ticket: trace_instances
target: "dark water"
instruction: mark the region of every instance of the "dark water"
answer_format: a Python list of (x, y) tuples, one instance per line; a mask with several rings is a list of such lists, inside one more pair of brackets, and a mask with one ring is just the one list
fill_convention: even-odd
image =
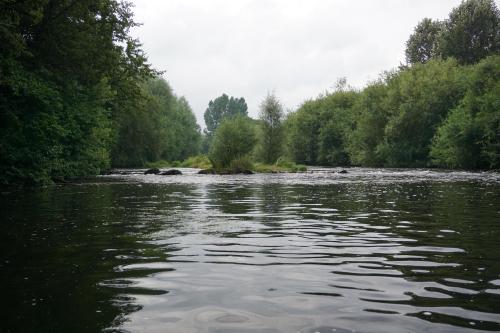
[(478, 173), (353, 169), (344, 176), (322, 169), (298, 175), (212, 176), (205, 175), (159, 176), (128, 175), (97, 178), (83, 183), (59, 185), (39, 190), (4, 190), (0, 196), (1, 221), (0, 250), (1, 332), (351, 332), (455, 332), (500, 331), (500, 173)]

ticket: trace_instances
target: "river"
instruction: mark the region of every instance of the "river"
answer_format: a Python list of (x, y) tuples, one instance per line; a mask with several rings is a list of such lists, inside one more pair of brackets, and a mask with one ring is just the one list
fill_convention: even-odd
[(339, 174), (337, 169), (311, 168), (307, 173), (221, 176), (195, 174), (196, 170), (182, 168), (183, 176), (142, 175), (143, 170), (122, 170), (122, 174), (98, 177), (84, 181), (35, 189), (2, 189), (0, 200), (2, 231), (0, 238), (1, 332), (208, 332), (212, 333), (247, 332), (330, 332), (463, 332), (500, 331), (500, 173), (350, 168), (347, 174)]

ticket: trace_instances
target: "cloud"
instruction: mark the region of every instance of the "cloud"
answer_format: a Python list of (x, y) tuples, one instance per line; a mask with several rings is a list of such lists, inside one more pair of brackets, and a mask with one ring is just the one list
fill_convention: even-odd
[(203, 115), (209, 101), (225, 93), (247, 99), (250, 115), (255, 117), (258, 113), (258, 105), (268, 92), (274, 91), (287, 108), (295, 109), (303, 101), (331, 89), (339, 77), (347, 77), (349, 83), (360, 88), (369, 81), (377, 78), (382, 71), (392, 69), (404, 61), (404, 44), (418, 22), (425, 17), (444, 19), (452, 8), (460, 4), (460, 0), (271, 0), (167, 0), (135, 0), (135, 18), (144, 25), (133, 30), (133, 35), (139, 37), (153, 67), (166, 71), (165, 76), (177, 94), (185, 96), (190, 103), (200, 124), (204, 126)]

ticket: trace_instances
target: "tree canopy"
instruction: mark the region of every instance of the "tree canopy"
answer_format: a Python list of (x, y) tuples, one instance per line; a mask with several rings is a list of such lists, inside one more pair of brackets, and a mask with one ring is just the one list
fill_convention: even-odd
[(201, 140), (200, 130), (190, 106), (185, 98), (175, 96), (169, 84), (163, 78), (155, 78), (149, 80), (142, 85), (142, 95), (144, 96), (139, 105), (131, 110), (124, 110), (117, 118), (117, 139), (112, 151), (112, 165), (118, 167), (141, 167), (147, 162), (154, 162), (159, 160), (172, 161), (183, 160), (198, 153), (200, 148)]
[(408, 64), (424, 63), (433, 58), (447, 58), (452, 57), (462, 64), (471, 64), (476, 63), (487, 56), (500, 53), (500, 12), (493, 0), (466, 0), (450, 12), (448, 19), (441, 21), (434, 21), (428, 18), (423, 19), (417, 26), (407, 42), (406, 47), (406, 59)]
[(140, 94), (139, 82), (157, 73), (148, 64), (138, 41), (129, 35), (129, 29), (135, 26), (130, 3), (124, 1), (104, 0), (69, 1), (3, 1), (0, 5), (0, 91), (0, 182), (5, 183), (15, 181), (38, 182), (97, 173), (110, 165), (109, 153), (113, 135), (113, 117), (122, 110), (134, 104)]
[(216, 130), (222, 121), (226, 118), (240, 115), (243, 116), (247, 116), (247, 112), (248, 108), (244, 98), (243, 97), (237, 98), (223, 94), (222, 95), (213, 100), (210, 101), (207, 109), (204, 114), (204, 118), (206, 126), (206, 129), (209, 135), (212, 135)]
[(33, 0), (29, 1), (1, 1), (0, 6), (0, 127), (0, 183), (24, 182), (38, 183), (96, 174), (112, 165), (123, 166), (138, 166), (144, 161), (159, 158), (179, 159), (196, 152), (199, 144), (199, 130), (186, 100), (174, 96), (165, 81), (150, 78), (160, 74), (149, 65), (138, 40), (130, 36), (129, 29), (137, 25), (133, 20), (132, 5), (128, 1), (108, 0), (62, 1), (50, 0)]
[(416, 63), (425, 63), (438, 54), (438, 39), (443, 29), (443, 23), (439, 21), (435, 21), (425, 17), (415, 28), (413, 33), (409, 38), (406, 44), (406, 61), (411, 64)]
[(266, 163), (275, 163), (282, 154), (284, 146), (284, 130), (283, 126), (284, 114), (283, 107), (275, 95), (270, 94), (261, 102), (259, 117), (260, 120), (259, 145), (257, 153), (260, 160)]

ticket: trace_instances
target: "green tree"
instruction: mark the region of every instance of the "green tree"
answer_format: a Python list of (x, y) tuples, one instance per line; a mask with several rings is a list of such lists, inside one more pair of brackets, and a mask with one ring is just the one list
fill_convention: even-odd
[(214, 133), (224, 118), (237, 116), (239, 115), (243, 116), (247, 116), (247, 110), (248, 108), (244, 98), (243, 97), (239, 98), (231, 97), (225, 94), (224, 94), (209, 102), (209, 105), (204, 114), (204, 119), (205, 121), (207, 134), (210, 136)]
[(338, 87), (336, 91), (318, 99), (320, 110), (319, 118), (318, 149), (317, 163), (321, 165), (350, 165), (350, 160), (346, 149), (349, 137), (354, 127), (353, 106), (359, 94), (346, 85)]
[(462, 101), (450, 114), (446, 121), (438, 130), (432, 145), (431, 155), (434, 163), (441, 167), (474, 169), (478, 168), (500, 168), (500, 98), (500, 56), (493, 56), (485, 59), (475, 66), (467, 81), (467, 91)]
[(260, 121), (259, 126), (260, 130), (259, 137), (258, 155), (259, 159), (266, 163), (275, 163), (282, 154), (283, 153), (284, 135), (283, 121), (284, 117), (284, 113), (283, 108), (279, 101), (275, 95), (269, 94), (260, 105), (260, 112), (259, 117)]
[(351, 164), (346, 150), (347, 140), (354, 126), (354, 120), (352, 110), (353, 105), (357, 97), (357, 93), (353, 89), (348, 87), (345, 80), (341, 78), (337, 85), (336, 91), (306, 102), (301, 105), (298, 110), (290, 115), (286, 120), (287, 138), (287, 150), (291, 158), (297, 162), (312, 165), (316, 164), (327, 165), (346, 165)]
[(160, 160), (165, 160), (169, 161), (182, 160), (199, 152), (201, 137), (199, 127), (196, 123), (196, 119), (187, 101), (183, 96), (179, 98), (174, 95), (168, 82), (161, 78), (154, 78), (146, 82), (143, 86), (143, 99), (132, 108), (120, 113), (117, 139), (113, 151), (113, 165), (117, 167), (141, 167), (147, 162), (152, 162)]
[(465, 93), (465, 82), (461, 68), (454, 59), (444, 60), (432, 60), (425, 64), (415, 64), (410, 69), (401, 71), (389, 78), (388, 85), (388, 92), (387, 107), (390, 113), (385, 129), (385, 135), (384, 142), (377, 147), (377, 153), (383, 158), (385, 166), (404, 167), (424, 167), (430, 164), (429, 154), (431, 142), (436, 130), (446, 118), (449, 111), (456, 106)]
[(255, 127), (251, 120), (249, 118), (242, 116), (237, 116), (224, 119), (216, 131), (214, 135), (213, 143), (211, 147), (209, 156), (213, 164), (216, 169), (228, 168), (234, 160), (243, 158), (250, 154), (254, 148), (256, 142)]
[(388, 121), (389, 116), (388, 97), (388, 87), (384, 78), (369, 85), (363, 90), (353, 107), (353, 111), (356, 125), (348, 140), (347, 149), (352, 163), (356, 165), (371, 166), (379, 166), (383, 165), (383, 160), (376, 148), (383, 143), (385, 136), (385, 127)]
[(113, 130), (114, 117), (123, 109), (132, 104), (140, 94), (139, 81), (155, 73), (149, 66), (138, 42), (129, 35), (129, 29), (135, 25), (130, 4), (124, 1), (102, 0), (71, 1), (4, 1), (0, 3), (0, 96), (0, 183), (21, 182), (45, 182), (50, 180), (94, 174), (109, 166), (109, 151)]
[(318, 135), (320, 127), (319, 108), (318, 106), (319, 102), (314, 100), (310, 100), (303, 103), (298, 110), (288, 115), (285, 121), (286, 134), (287, 140), (287, 151), (291, 158), (297, 163), (313, 165), (317, 163), (318, 149)]
[(176, 130), (176, 136), (178, 139), (179, 152), (175, 160), (184, 160), (189, 157), (197, 155), (200, 152), (202, 139), (199, 125), (198, 125), (194, 114), (191, 107), (185, 97), (176, 98), (175, 109), (177, 116), (177, 121), (175, 126)]
[(425, 18), (416, 26), (412, 35), (411, 34), (406, 44), (406, 48), (405, 52), (406, 56), (406, 62), (409, 64), (420, 63), (424, 63), (435, 57), (437, 54), (439, 35), (443, 29), (444, 25), (443, 22), (437, 21), (427, 18)]
[(458, 7), (453, 9), (445, 23), (445, 27), (443, 32), (439, 41), (439, 52), (444, 58), (453, 57), (457, 59), (460, 63), (469, 64), (475, 63), (489, 55), (500, 53), (500, 13), (493, 0), (468, 0), (463, 2)]

